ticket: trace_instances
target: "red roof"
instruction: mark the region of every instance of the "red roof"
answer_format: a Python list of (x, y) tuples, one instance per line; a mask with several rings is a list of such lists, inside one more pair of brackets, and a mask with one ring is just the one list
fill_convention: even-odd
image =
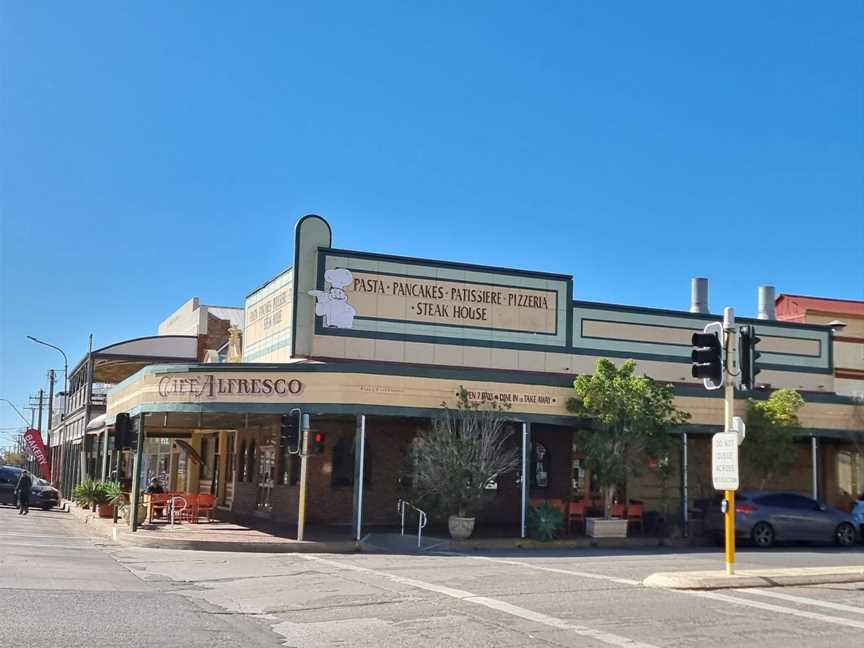
[(801, 295), (781, 294), (776, 298), (775, 303), (778, 319), (793, 319), (803, 317), (807, 311), (815, 311), (858, 316), (864, 316), (864, 301), (856, 300), (825, 298)]

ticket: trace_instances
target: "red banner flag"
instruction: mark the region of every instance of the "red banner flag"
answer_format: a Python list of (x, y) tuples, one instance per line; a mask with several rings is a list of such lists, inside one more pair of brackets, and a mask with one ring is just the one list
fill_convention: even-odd
[(29, 450), (36, 460), (39, 466), (43, 479), (50, 481), (50, 469), (46, 449), (42, 440), (40, 430), (30, 428), (24, 433), (24, 438)]

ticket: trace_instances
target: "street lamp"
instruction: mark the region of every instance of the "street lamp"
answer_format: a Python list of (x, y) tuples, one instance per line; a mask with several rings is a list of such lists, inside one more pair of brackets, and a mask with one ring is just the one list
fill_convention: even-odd
[(64, 351), (58, 347), (29, 335), (26, 335), (27, 338), (39, 344), (45, 345), (58, 351), (63, 355), (64, 359), (64, 396), (68, 398), (68, 360)]

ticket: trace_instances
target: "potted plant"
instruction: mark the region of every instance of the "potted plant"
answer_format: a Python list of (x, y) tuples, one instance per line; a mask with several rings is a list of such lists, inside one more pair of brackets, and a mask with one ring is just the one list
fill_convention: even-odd
[(512, 433), (504, 417), (505, 407), (493, 401), (470, 401), (467, 390), (460, 388), (455, 410), (442, 403), (442, 412), (433, 419), (429, 428), (420, 432), (411, 452), (410, 463), (412, 493), (418, 502), (442, 511), (448, 518), (448, 528), (453, 539), (467, 539), (474, 531), (476, 514), (489, 492), (489, 488), (500, 476), (518, 469), (520, 462), (518, 449), (509, 443)]
[(100, 482), (99, 495), (99, 501), (96, 502), (99, 517), (104, 518), (108, 518), (113, 517), (114, 509), (118, 502), (122, 500), (122, 491), (119, 482)]
[(98, 482), (91, 479), (87, 479), (74, 487), (72, 493), (72, 500), (81, 507), (85, 509), (91, 509), (98, 497)]
[(611, 508), (618, 484), (626, 484), (629, 477), (638, 476), (647, 464), (649, 456), (657, 456), (669, 441), (668, 432), (672, 427), (683, 423), (689, 418), (688, 414), (677, 409), (673, 404), (674, 390), (671, 385), (662, 385), (645, 376), (635, 376), (636, 362), (627, 359), (618, 369), (609, 359), (598, 359), (594, 374), (578, 376), (574, 382), (575, 396), (568, 401), (568, 409), (590, 423), (591, 428), (577, 432), (576, 441), (585, 458), (587, 469), (592, 472), (604, 495), (604, 517), (586, 519), (586, 533), (592, 537), (627, 537), (627, 517), (613, 520)]

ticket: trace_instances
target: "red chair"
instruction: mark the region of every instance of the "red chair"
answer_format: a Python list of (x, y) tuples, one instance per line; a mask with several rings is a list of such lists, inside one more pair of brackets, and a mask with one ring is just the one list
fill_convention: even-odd
[(640, 534), (643, 534), (644, 530), (643, 523), (643, 505), (640, 503), (628, 503), (626, 510), (626, 517), (628, 521), (628, 527), (630, 523), (639, 524)]
[(625, 508), (623, 504), (617, 503), (613, 503), (611, 507), (611, 516), (614, 518), (625, 518)]
[(195, 513), (196, 522), (202, 513), (206, 513), (208, 523), (212, 521), (212, 513), (215, 508), (216, 500), (215, 496), (208, 494), (199, 494), (197, 498), (196, 515)]
[(568, 534), (572, 533), (572, 527), (574, 522), (578, 522), (584, 530), (585, 520), (585, 501), (570, 501), (567, 512)]

